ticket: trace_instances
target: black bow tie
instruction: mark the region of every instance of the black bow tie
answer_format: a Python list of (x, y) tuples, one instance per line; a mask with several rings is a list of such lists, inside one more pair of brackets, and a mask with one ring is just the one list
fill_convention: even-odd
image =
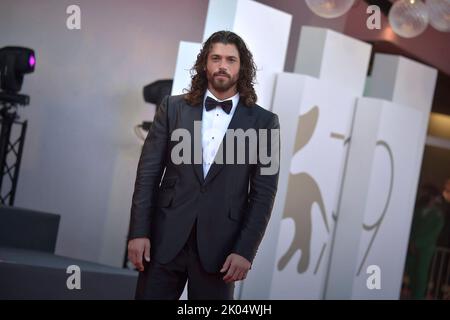
[(208, 96), (206, 99), (205, 103), (205, 107), (207, 111), (209, 111), (213, 109), (217, 106), (220, 106), (228, 115), (231, 111), (232, 107), (232, 100), (228, 100), (220, 102)]

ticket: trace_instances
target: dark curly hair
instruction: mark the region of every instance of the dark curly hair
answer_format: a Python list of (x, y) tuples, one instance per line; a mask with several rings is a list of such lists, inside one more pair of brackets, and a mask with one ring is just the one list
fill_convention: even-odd
[(253, 60), (253, 55), (247, 48), (244, 41), (236, 34), (230, 31), (219, 31), (214, 33), (205, 41), (201, 50), (197, 57), (195, 64), (190, 71), (192, 80), (190, 90), (186, 89), (184, 98), (189, 105), (196, 105), (201, 103), (208, 85), (206, 73), (206, 66), (208, 55), (214, 43), (234, 44), (239, 52), (240, 62), (240, 70), (237, 85), (237, 90), (239, 93), (241, 98), (246, 106), (251, 106), (255, 104), (257, 100), (257, 96), (254, 88), (256, 73), (256, 66)]

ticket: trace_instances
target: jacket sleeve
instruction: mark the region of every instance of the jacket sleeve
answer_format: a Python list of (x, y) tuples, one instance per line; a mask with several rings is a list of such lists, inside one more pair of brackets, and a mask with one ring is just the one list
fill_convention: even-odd
[(159, 185), (166, 163), (166, 156), (168, 145), (168, 104), (169, 96), (166, 96), (157, 110), (154, 119), (144, 143), (138, 165), (133, 195), (132, 199), (130, 225), (128, 239), (143, 237), (150, 237), (150, 230), (151, 216), (155, 206), (156, 195)]
[[(279, 171), (280, 137), (280, 127), (277, 114), (273, 114), (266, 126), (267, 130), (267, 138), (258, 147), (258, 160), (252, 171), (250, 179), (250, 186), (247, 209), (240, 233), (234, 247), (233, 252), (242, 256), (252, 263), (264, 234), (272, 211), (273, 205), (277, 190)], [(272, 160), (267, 163), (261, 159), (261, 155), (265, 155)]]

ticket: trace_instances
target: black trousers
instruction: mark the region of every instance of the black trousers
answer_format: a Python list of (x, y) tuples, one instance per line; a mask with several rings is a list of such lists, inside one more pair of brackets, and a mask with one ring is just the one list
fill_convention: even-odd
[(166, 264), (159, 263), (153, 259), (148, 263), (144, 261), (144, 271), (139, 273), (138, 281), (136, 291), (136, 300), (178, 300), (183, 292), (187, 280), (188, 283), (188, 300), (233, 300), (234, 288), (234, 283), (226, 284), (222, 279), (225, 273), (207, 273), (203, 268), (199, 260), (196, 237), (196, 222), (185, 245), (178, 255), (173, 260)]

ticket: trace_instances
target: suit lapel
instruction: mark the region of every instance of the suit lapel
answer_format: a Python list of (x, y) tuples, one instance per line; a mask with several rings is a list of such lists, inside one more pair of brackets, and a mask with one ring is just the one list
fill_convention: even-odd
[(202, 163), (202, 140), (201, 133), (202, 115), (203, 109), (201, 104), (191, 106), (187, 104), (188, 109), (189, 111), (186, 116), (187, 120), (187, 129), (189, 130), (191, 137), (191, 161), (195, 174), (202, 185), (204, 184), (203, 170)]
[[(250, 127), (252, 118), (251, 115), (251, 109), (247, 107), (243, 104), (240, 99), (228, 127), (228, 131), (230, 129), (235, 130), (239, 128), (246, 130)], [(223, 152), (222, 157), (224, 163), (217, 163), (217, 160), (220, 155), (219, 151), (207, 174), (204, 183), (205, 184), (209, 183), (223, 168), (225, 165), (226, 139), (226, 133), (223, 138), (219, 149), (222, 148)], [(200, 165), (201, 171), (202, 173), (202, 165)]]

